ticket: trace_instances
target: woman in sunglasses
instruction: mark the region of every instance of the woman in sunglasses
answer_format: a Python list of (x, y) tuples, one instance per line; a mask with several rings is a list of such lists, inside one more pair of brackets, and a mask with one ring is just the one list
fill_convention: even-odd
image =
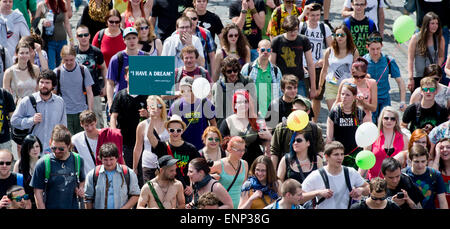
[(122, 28), (133, 27), (136, 21), (140, 18), (149, 19), (149, 17), (151, 13), (153, 5), (153, 0), (146, 0), (145, 2), (142, 0), (129, 0), (127, 6), (126, 10), (121, 15), (124, 19), (122, 22)]
[[(382, 161), (386, 158), (390, 157), (394, 157), (402, 151), (407, 149), (409, 138), (402, 133), (400, 125), (399, 114), (394, 108), (390, 106), (383, 107), (383, 109), (378, 119), (378, 128), (380, 133), (378, 138), (372, 145), (370, 151), (374, 153), (376, 160), (375, 164), (368, 172), (368, 179), (370, 180), (376, 177), (383, 177), (381, 170)], [(360, 170), (360, 173), (364, 178), (367, 170)]]
[(158, 96), (152, 95), (147, 98), (148, 110), (150, 114), (149, 118), (140, 122), (136, 131), (136, 141), (133, 153), (133, 171), (138, 175), (138, 179), (143, 179), (143, 184), (155, 177), (155, 172), (158, 168), (158, 158), (154, 152), (148, 138), (146, 136), (149, 130), (150, 122), (153, 122), (153, 133), (156, 138), (164, 142), (170, 139), (168, 129), (164, 128), (164, 124), (167, 119), (166, 103)]
[[(355, 84), (357, 87), (357, 105), (363, 108), (367, 116), (372, 116), (372, 112), (375, 112), (377, 108), (377, 85), (376, 80), (371, 78), (367, 73), (368, 62), (362, 57), (358, 57), (353, 63), (351, 68), (352, 78), (344, 79), (338, 89), (338, 93), (339, 95), (342, 89), (342, 85), (345, 83)], [(337, 97), (336, 103), (341, 102), (341, 97)]]
[(204, 142), (205, 147), (199, 151), (200, 155), (204, 157), (207, 160), (217, 161), (227, 156), (227, 153), (221, 148), (222, 140), (222, 136), (218, 128), (214, 126), (210, 126), (205, 129), (205, 130), (202, 136), (203, 144)]
[[(423, 73), (424, 78), (426, 77), (430, 77), (434, 79), (437, 83), (437, 85), (436, 89), (437, 93), (435, 96), (435, 100), (437, 104), (448, 109), (450, 106), (450, 93), (446, 92), (448, 91), (448, 87), (438, 82), (440, 82), (442, 78), (442, 69), (436, 64), (432, 64), (427, 66), (424, 70), (424, 75)], [(422, 98), (421, 89), (422, 88), (416, 88), (411, 96), (410, 100), (410, 104), (416, 103), (420, 102)]]
[(398, 161), (399, 161), (403, 169), (404, 168), (408, 166), (412, 166), (411, 161), (409, 158), (408, 151), (415, 145), (420, 145), (424, 146), (427, 150), (429, 153), (431, 150), (431, 142), (428, 136), (428, 133), (423, 129), (417, 129), (411, 133), (411, 136), (407, 145), (407, 149), (402, 151), (393, 157)]
[[(122, 18), (118, 10), (112, 8), (108, 13), (105, 19), (108, 28), (100, 30), (96, 33), (92, 41), (92, 45), (100, 49), (103, 54), (106, 66), (108, 67), (111, 59), (116, 53), (125, 49), (126, 47), (122, 34), (122, 30), (120, 28), (120, 23)], [(103, 33), (103, 36), (99, 35)]]
[[(24, 185), (26, 193), (33, 197), (34, 195), (34, 188), (30, 186), (31, 179), (34, 173), (36, 163), (39, 159), (42, 152), (42, 144), (38, 137), (31, 135), (27, 135), (24, 140), (21, 147), (20, 152), (20, 157), (19, 161), (15, 163), (14, 172), (23, 174)], [(35, 199), (31, 198), (33, 209), (36, 209)]]
[(296, 132), (292, 135), (291, 142), (290, 152), (284, 155), (280, 162), (277, 173), (279, 179), (282, 181), (286, 180), (290, 178), (294, 179), (302, 183), (309, 174), (315, 170), (323, 167), (323, 161), (321, 157), (317, 153), (314, 142), (312, 140), (312, 133), (300, 131), (301, 132)]
[(255, 105), (247, 90), (237, 90), (234, 94), (232, 103), (234, 114), (226, 118), (221, 124), (219, 129), (223, 136), (240, 136), (245, 140), (247, 153), (242, 157), (250, 164), (259, 156), (265, 154), (265, 152), (270, 152), (270, 143), (263, 151), (260, 147), (271, 141), (272, 136), (268, 128), (260, 129), (256, 121), (257, 119)]
[(400, 210), (400, 208), (396, 203), (389, 199), (387, 199), (387, 182), (383, 179), (382, 179), (378, 177), (373, 179), (372, 179), (369, 184), (370, 190), (370, 196), (365, 199), (359, 202), (352, 205), (350, 209), (391, 209)]
[(343, 83), (342, 89), (340, 95), (340, 102), (336, 103), (330, 111), (327, 121), (327, 127), (326, 131), (327, 135), (327, 144), (337, 140), (345, 146), (344, 152), (346, 156), (344, 158), (343, 165), (352, 167), (358, 169), (354, 158), (355, 158), (358, 152), (362, 150), (361, 148), (357, 146), (355, 139), (356, 129), (364, 122), (372, 121), (372, 117), (365, 114), (364, 110), (357, 106), (357, 88), (355, 84)]
[(148, 19), (143, 18), (139, 18), (135, 21), (134, 26), (134, 27), (138, 32), (139, 42), (138, 46), (140, 50), (150, 53), (150, 56), (160, 56), (162, 51), (162, 47), (163, 47), (161, 40), (156, 37), (153, 26)]
[(250, 63), (250, 48), (247, 39), (238, 26), (233, 23), (226, 25), (222, 30), (222, 36), (220, 40), (222, 48), (218, 50), (215, 56), (215, 63), (213, 67), (213, 81), (216, 82), (220, 75), (221, 62), (228, 56), (232, 56), (237, 58), (239, 60), (239, 64), (242, 66), (246, 63)]
[(341, 83), (344, 79), (351, 78), (351, 68), (354, 61), (359, 55), (353, 40), (350, 30), (344, 25), (337, 26), (332, 34), (333, 38), (331, 43), (331, 47), (328, 47), (323, 58), (324, 62), (322, 70), (321, 70), (319, 86), (317, 94), (320, 94), (321, 90), (325, 90), (324, 96), (329, 110), (331, 109), (337, 97), (339, 97), (338, 90)]

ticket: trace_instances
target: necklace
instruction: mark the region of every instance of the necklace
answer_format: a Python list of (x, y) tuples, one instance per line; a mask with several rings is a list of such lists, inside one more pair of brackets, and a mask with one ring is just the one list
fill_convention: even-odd
[(21, 66), (17, 65), (17, 69), (21, 71), (24, 71), (28, 69), (28, 66), (27, 66), (24, 68), (23, 69), (19, 67)]
[(236, 172), (238, 169), (234, 167), (234, 166), (229, 159), (228, 162)]
[(168, 187), (164, 188), (166, 189), (165, 192), (162, 185), (160, 185), (157, 181), (155, 182), (159, 185), (158, 186), (163, 193), (164, 194), (163, 198), (161, 198), (162, 201), (160, 202), (164, 202), (165, 200), (165, 198), (170, 187), (168, 184)]

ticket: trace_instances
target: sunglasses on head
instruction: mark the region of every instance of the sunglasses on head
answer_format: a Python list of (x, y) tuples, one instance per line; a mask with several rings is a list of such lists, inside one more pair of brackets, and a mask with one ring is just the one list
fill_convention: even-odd
[(140, 30), (148, 30), (149, 28), (149, 26), (142, 26), (141, 25)]
[(357, 75), (353, 75), (354, 78), (357, 79), (364, 79), (366, 76), (366, 74), (358, 76)]
[(107, 21), (111, 24), (118, 24), (121, 22), (119, 21), (109, 20)]
[(170, 133), (175, 133), (173, 132), (180, 133), (184, 130), (182, 129), (176, 129), (170, 128), (168, 129)]
[(239, 69), (235, 68), (234, 69), (230, 69), (226, 70), (226, 73), (229, 74), (234, 73), (238, 73), (239, 71)]
[(58, 150), (59, 151), (63, 151), (66, 149), (63, 147), (53, 147), (55, 146), (51, 147), (51, 150), (54, 151)]
[(264, 48), (260, 48), (260, 50), (262, 53), (266, 52), (266, 51), (270, 53), (271, 52), (271, 48), (266, 48), (268, 49)]
[(332, 36), (337, 37), (346, 37), (346, 34), (344, 33), (335, 33), (333, 34), (332, 35)]
[(9, 166), (13, 163), (10, 161), (0, 161), (0, 166), (6, 165)]
[(219, 142), (221, 140), (218, 138), (213, 138), (211, 137), (206, 139), (209, 141), (213, 141), (214, 139), (215, 142)]
[(375, 201), (377, 200), (384, 201), (387, 197), (386, 196), (379, 198), (378, 198), (371, 196), (370, 198)]
[(294, 138), (294, 143), (302, 143), (303, 141), (303, 139), (301, 138), (296, 138), (295, 140)]
[(28, 194), (23, 194), (25, 195), (21, 196), (12, 197), (11, 200), (13, 200), (17, 202), (19, 202), (23, 200), (21, 199), (25, 200), (29, 200), (30, 199)]
[(77, 34), (77, 37), (82, 38), (83, 37), (87, 37), (91, 34), (87, 33), (82, 33), (84, 34)]
[(383, 120), (387, 121), (390, 120), (392, 121), (396, 121), (396, 118), (394, 117), (383, 117)]
[(431, 92), (432, 93), (436, 91), (436, 88), (435, 87), (431, 87), (427, 88), (426, 87), (422, 87), (422, 91), (425, 92)]
[(347, 82), (344, 82), (344, 85), (348, 85), (355, 88), (357, 87), (356, 84), (351, 83)]
[(380, 37), (371, 37), (367, 39), (369, 40), (367, 41), (372, 42), (382, 42), (382, 38)]

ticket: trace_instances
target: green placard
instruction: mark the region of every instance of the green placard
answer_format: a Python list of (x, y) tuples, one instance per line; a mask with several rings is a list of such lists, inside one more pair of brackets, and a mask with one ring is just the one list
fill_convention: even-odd
[(129, 56), (129, 86), (130, 94), (139, 95), (174, 95), (175, 67), (175, 56)]

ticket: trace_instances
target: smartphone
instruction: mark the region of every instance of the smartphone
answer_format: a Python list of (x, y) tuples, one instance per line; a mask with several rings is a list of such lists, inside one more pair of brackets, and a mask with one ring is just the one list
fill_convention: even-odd
[(403, 199), (404, 197), (404, 193), (402, 192), (398, 192), (397, 195), (398, 200), (399, 199)]

